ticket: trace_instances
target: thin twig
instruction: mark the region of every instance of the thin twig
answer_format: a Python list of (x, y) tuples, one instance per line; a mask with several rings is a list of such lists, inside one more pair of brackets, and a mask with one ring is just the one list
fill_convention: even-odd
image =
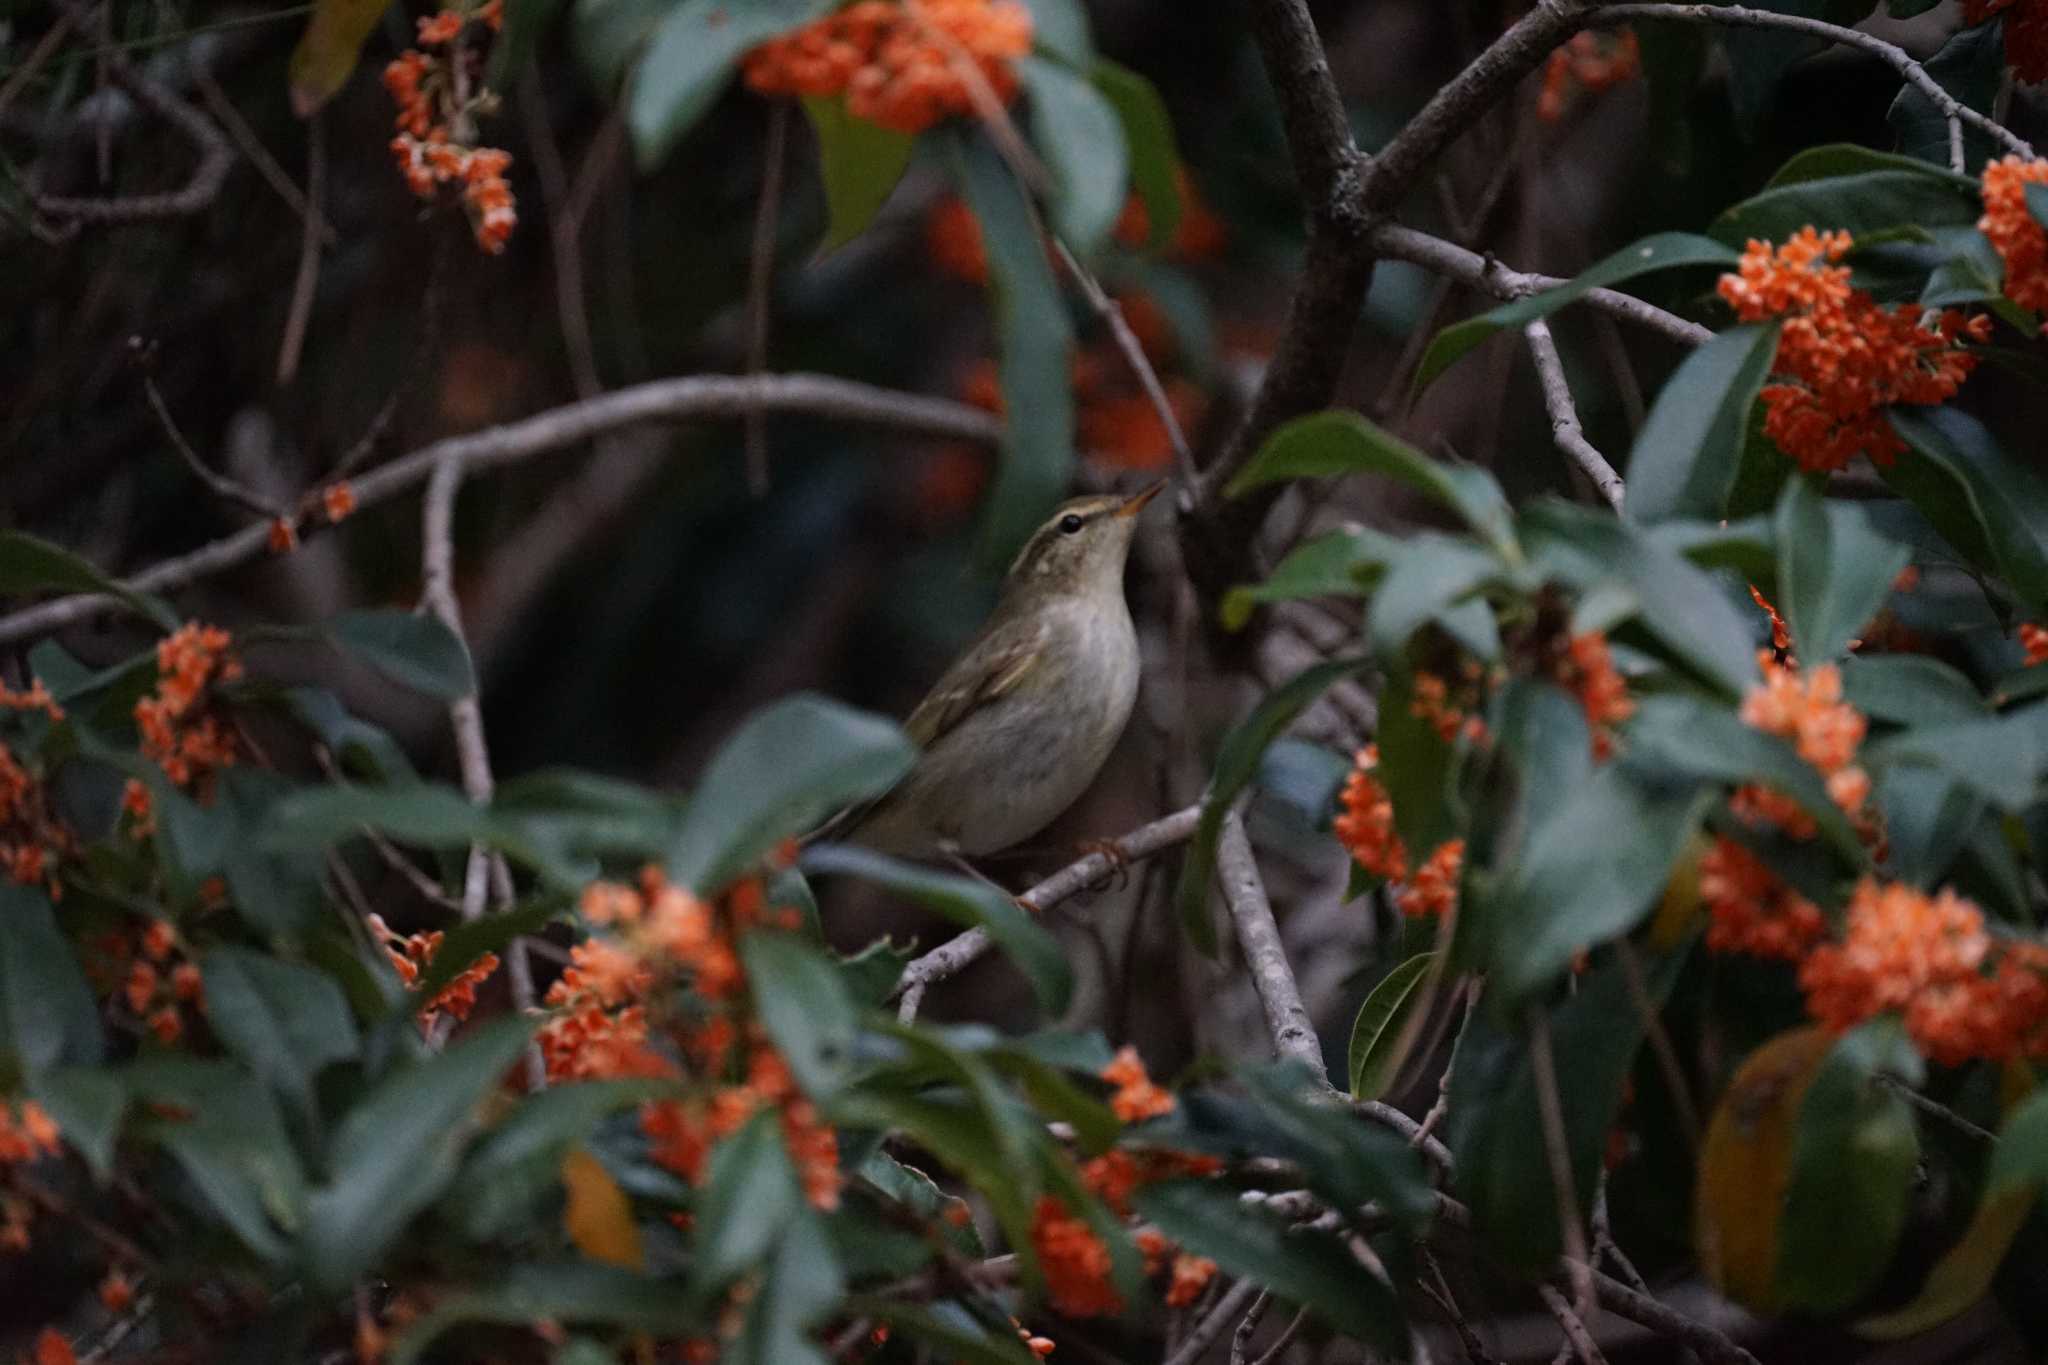
[(1498, 1365), (1458, 1305), (1447, 1277), (1433, 1252), (1425, 1245), (1418, 1248), (1418, 1253), (1428, 1277), (1418, 1280), (1418, 1285), (1443, 1311), (1457, 1335), (1470, 1365)]
[(1230, 1361), (1230, 1365), (1248, 1365), (1250, 1342), (1270, 1304), (1270, 1294), (1262, 1289), (1243, 1316), (1233, 1334)]
[[(188, 469), (220, 498), (268, 520), (285, 515), (283, 508), (238, 482), (208, 467), (183, 435), (147, 366), (149, 362), (145, 355), (141, 377), (147, 402), (167, 439)], [(148, 344), (131, 338), (131, 349), (146, 350)]]
[(1642, 1024), (1654, 1058), (1664, 1079), (1690, 1150), (1696, 1155), (1700, 1147), (1702, 1129), (1699, 1112), (1686, 1079), (1683, 1064), (1655, 1003), (1650, 996), (1640, 958), (1632, 944), (1624, 937), (1615, 940), (1616, 953), (1628, 994)]
[(277, 364), (277, 382), (280, 387), (291, 385), (298, 370), (318, 282), (325, 172), (325, 159), (322, 115), (316, 111), (306, 120), (308, 165), (306, 197), (310, 210), (303, 221), (300, 258)]
[(1163, 1365), (1194, 1365), (1240, 1314), (1245, 1312), (1253, 1300), (1262, 1292), (1260, 1286), (1248, 1278), (1238, 1280), (1191, 1330), (1175, 1351), (1163, 1361)]
[(1628, 1284), (1640, 1292), (1650, 1293), (1648, 1283), (1614, 1238), (1609, 1217), (1608, 1196), (1608, 1173), (1603, 1166), (1598, 1179), (1590, 1220), (1592, 1263), (1597, 1270), (1603, 1258), (1611, 1260)]
[(191, 65), (192, 79), (207, 107), (242, 153), (265, 180), (302, 221), (310, 217), (315, 220), (322, 243), (331, 247), (339, 241), (338, 235), (263, 144), (254, 130), (229, 98), (215, 77), (202, 63), (195, 61)]
[[(1017, 899), (1041, 915), (1113, 874), (1122, 865), (1142, 860), (1189, 840), (1199, 820), (1200, 806), (1192, 806), (1144, 825), (1089, 853), (1030, 888)], [(905, 1023), (914, 1019), (928, 987), (959, 972), (987, 951), (992, 942), (984, 930), (972, 929), (907, 963), (891, 995), (900, 996), (899, 1017)]]
[(25, 60), (11, 72), (4, 83), (0, 83), (0, 115), (4, 113), (23, 87), (32, 79), (69, 33), (74, 22), (74, 13), (68, 8), (59, 11), (54, 21), (38, 41)]
[(1948, 1107), (1920, 1093), (1905, 1081), (1887, 1073), (1879, 1072), (1873, 1077), (1877, 1082), (1892, 1090), (1912, 1106), (1978, 1140), (1995, 1144), (2001, 1141), (1998, 1134), (1975, 1123)]
[[(773, 271), (789, 118), (789, 101), (771, 100), (761, 183), (751, 242), (747, 314), (746, 371), (751, 375), (766, 371), (772, 308)], [(769, 462), (764, 411), (750, 411), (743, 424), (746, 475), (749, 491), (756, 497), (766, 496), (769, 485)]]
[(1191, 481), (1197, 476), (1190, 447), (1162, 384), (1139, 339), (1130, 327), (1119, 305), (1072, 251), (1064, 240), (1056, 236), (1053, 240), (1060, 259), (1080, 288), (1090, 307), (1108, 328), (1116, 346), (1125, 359), (1160, 419), (1169, 439), (1182, 479)]
[(1589, 1321), (1596, 1303), (1585, 1231), (1580, 1218), (1547, 1013), (1534, 1003), (1527, 1008), (1528, 1046), (1543, 1142), (1550, 1173), (1573, 1292), (1572, 1309), (1581, 1320)]
[(1474, 979), (1464, 1001), (1464, 1011), (1443, 1071), (1439, 1076), (1437, 1096), (1418, 1127), (1417, 1133), (1410, 1141), (1411, 1146), (1420, 1146), (1429, 1139), (1436, 1127), (1448, 1113), (1451, 1086), (1464, 1033), (1469, 1024), (1484, 986), (1483, 980)]
[[(673, 378), (611, 391), (598, 397), (552, 408), (523, 420), (437, 441), (369, 472), (353, 483), (359, 511), (420, 486), (443, 458), (458, 457), (471, 475), (497, 470), (628, 427), (714, 417), (738, 417), (757, 405), (922, 434), (992, 444), (1000, 438), (1001, 422), (984, 411), (954, 401), (904, 393), (825, 375), (787, 374), (754, 377), (714, 375)], [(123, 581), (123, 586), (144, 593), (174, 589), (252, 561), (267, 553), (268, 528), (251, 526), (184, 555), (159, 562)], [(120, 599), (98, 594), (78, 594), (59, 598), (0, 617), (0, 644), (16, 643), (124, 606)]]
[(1260, 1356), (1254, 1361), (1252, 1365), (1273, 1365), (1292, 1343), (1307, 1321), (1309, 1311), (1305, 1308), (1299, 1308), (1281, 1332)]
[(1547, 1284), (1539, 1284), (1537, 1288), (1540, 1297), (1558, 1323), (1564, 1335), (1569, 1353), (1577, 1356), (1583, 1365), (1607, 1365), (1606, 1359), (1593, 1339), (1584, 1320), (1555, 1288)]
[(1624, 481), (1600, 452), (1585, 437), (1556, 345), (1546, 321), (1539, 318), (1527, 324), (1524, 330), (1539, 379), (1556, 444), (1583, 471), (1617, 515), (1622, 512), (1625, 493)]
[(1591, 21), (1602, 26), (1645, 20), (1665, 19), (1792, 31), (1861, 50), (1879, 58), (1932, 104), (1950, 126), (1950, 168), (1959, 175), (1965, 172), (1961, 126), (1964, 122), (1984, 133), (2010, 152), (2032, 160), (2035, 154), (2029, 144), (1993, 119), (1960, 102), (1929, 75), (1923, 65), (1902, 48), (1871, 33), (1800, 15), (1778, 13), (1741, 6), (1658, 3), (1629, 3), (1604, 6)]
[(1217, 874), (1277, 1055), (1303, 1063), (1323, 1088), (1329, 1088), (1320, 1041), (1304, 1004), (1239, 814), (1233, 812), (1225, 816), (1217, 857)]

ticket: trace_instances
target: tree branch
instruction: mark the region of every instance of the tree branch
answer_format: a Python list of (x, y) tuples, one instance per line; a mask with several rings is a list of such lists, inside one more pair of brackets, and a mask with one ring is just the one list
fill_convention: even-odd
[[(1120, 863), (1138, 861), (1188, 841), (1198, 822), (1201, 808), (1197, 804), (1154, 821), (1110, 842), (1107, 849), (1093, 851), (1044, 879), (1018, 898), (1041, 915), (1112, 874)], [(959, 972), (987, 951), (992, 944), (986, 932), (977, 928), (964, 932), (906, 965), (891, 995), (900, 996), (899, 1019), (907, 1023), (914, 1019), (928, 987)]]
[[(1000, 437), (1000, 420), (979, 409), (953, 401), (903, 393), (821, 374), (691, 376), (641, 384), (550, 409), (520, 421), (438, 441), (379, 467), (353, 482), (359, 509), (386, 501), (423, 483), (442, 459), (457, 458), (469, 474), (494, 471), (628, 427), (714, 417), (737, 417), (756, 406), (779, 411), (794, 411), (921, 434), (994, 444)], [(136, 591), (159, 592), (177, 588), (257, 559), (267, 553), (268, 526), (252, 525), (185, 555), (163, 561), (125, 579), (122, 585)], [(16, 643), (121, 607), (121, 600), (98, 594), (79, 594), (50, 600), (0, 618), (0, 644)]]
[(1524, 328), (1550, 418), (1555, 443), (1587, 476), (1617, 515), (1622, 512), (1625, 493), (1624, 481), (1584, 435), (1558, 350), (1545, 320), (1536, 319)]
[(1194, 1365), (1221, 1336), (1232, 1320), (1245, 1311), (1261, 1293), (1260, 1286), (1249, 1278), (1240, 1278), (1189, 1332), (1176, 1350), (1164, 1361), (1162, 1365)]
[(1325, 1089), (1329, 1088), (1320, 1042), (1301, 997), (1240, 816), (1234, 812), (1225, 817), (1218, 853), (1217, 874), (1257, 993), (1263, 1007), (1277, 1055), (1305, 1063)]

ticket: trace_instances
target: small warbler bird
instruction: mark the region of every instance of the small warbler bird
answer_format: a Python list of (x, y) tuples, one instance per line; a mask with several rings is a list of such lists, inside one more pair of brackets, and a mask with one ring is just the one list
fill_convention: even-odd
[(904, 728), (923, 752), (899, 785), (865, 808), (850, 811), (819, 834), (899, 856), (982, 855), (1015, 846), (1046, 827), (1087, 789), (1116, 744), (1135, 702), (1140, 670), (1139, 648), (1123, 589), (1124, 568), (1141, 509), (1164, 487), (1163, 481), (1135, 494), (1086, 497), (1066, 502), (1031, 536), (1008, 570), (997, 605), (987, 623), (907, 720)]

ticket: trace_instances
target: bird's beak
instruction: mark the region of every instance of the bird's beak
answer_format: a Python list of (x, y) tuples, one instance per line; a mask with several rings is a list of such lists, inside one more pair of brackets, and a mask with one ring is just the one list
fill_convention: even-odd
[(1120, 518), (1134, 517), (1155, 497), (1166, 487), (1167, 481), (1162, 479), (1127, 498), (1117, 510), (1114, 515)]

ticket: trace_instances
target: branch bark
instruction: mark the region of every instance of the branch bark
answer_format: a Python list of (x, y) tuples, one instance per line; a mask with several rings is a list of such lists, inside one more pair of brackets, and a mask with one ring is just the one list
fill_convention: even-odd
[(1240, 816), (1233, 812), (1225, 818), (1218, 850), (1217, 875), (1264, 1013), (1277, 1055), (1306, 1064), (1323, 1088), (1329, 1088), (1321, 1044), (1301, 997)]
[(1524, 328), (1550, 418), (1555, 443), (1587, 476), (1617, 515), (1623, 511), (1625, 488), (1622, 478), (1584, 435), (1556, 344), (1545, 321), (1537, 318)]

